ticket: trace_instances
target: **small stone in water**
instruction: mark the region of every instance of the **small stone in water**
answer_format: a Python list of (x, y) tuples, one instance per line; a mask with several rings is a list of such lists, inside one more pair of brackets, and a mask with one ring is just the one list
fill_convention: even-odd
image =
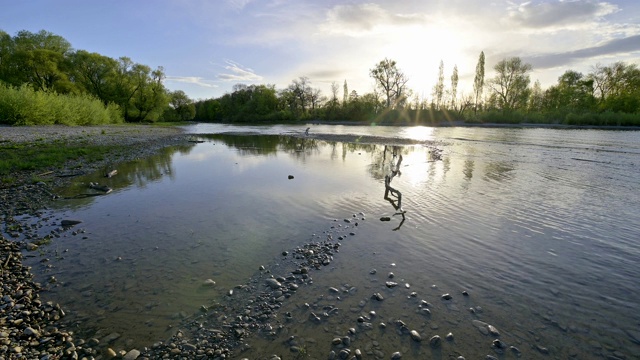
[(442, 297), (443, 300), (451, 300), (452, 298), (452, 296), (450, 294), (446, 293), (447, 294), (443, 294)]
[(397, 360), (402, 358), (402, 354), (399, 352), (394, 352), (391, 357), (392, 360)]
[(441, 340), (440, 336), (436, 335), (430, 339), (430, 345), (435, 348), (441, 347), (440, 346), (442, 341)]
[(445, 340), (452, 341), (454, 340), (454, 337), (452, 333), (451, 332), (447, 334), (445, 338), (447, 339)]
[(375, 269), (373, 269), (368, 273), (372, 274), (376, 274), (377, 272), (377, 270)]
[(415, 330), (411, 330), (410, 335), (413, 340), (417, 342), (421, 342), (422, 340), (422, 339), (419, 333)]
[(393, 272), (391, 272), (388, 274), (388, 278), (394, 278), (394, 276), (395, 276)]

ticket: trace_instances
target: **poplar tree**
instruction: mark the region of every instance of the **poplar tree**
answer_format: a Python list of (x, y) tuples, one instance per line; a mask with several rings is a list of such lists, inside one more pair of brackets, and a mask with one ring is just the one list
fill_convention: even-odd
[(475, 98), (474, 103), (474, 114), (477, 114), (477, 110), (481, 100), (483, 93), (485, 73), (485, 55), (483, 51), (479, 55), (478, 63), (477, 63), (473, 86)]

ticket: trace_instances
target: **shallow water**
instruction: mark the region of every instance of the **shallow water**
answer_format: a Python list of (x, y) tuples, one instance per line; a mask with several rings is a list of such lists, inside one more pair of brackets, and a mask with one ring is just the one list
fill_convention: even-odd
[[(336, 143), (285, 136), (304, 132), (306, 126), (241, 127), (225, 125), (200, 125), (187, 128), (205, 142), (192, 143), (137, 162), (116, 165), (119, 175), (107, 180), (99, 173), (82, 179), (61, 193), (68, 198), (86, 195), (89, 180), (107, 184), (115, 190), (106, 196), (90, 196), (56, 201), (55, 217), (83, 219), (78, 234), (55, 239), (49, 249), (58, 256), (43, 264), (33, 257), (33, 266), (43, 269), (42, 281), (53, 275), (58, 281), (45, 296), (65, 305), (84, 327), (103, 335), (114, 332), (122, 334), (114, 348), (143, 347), (168, 337), (180, 320), (252, 276), (260, 265), (279, 262), (280, 253), (322, 236), (334, 227), (350, 227), (357, 234), (346, 238), (333, 264), (314, 275), (314, 284), (285, 302), (283, 311), (290, 311), (295, 317), (277, 337), (251, 339), (253, 347), (241, 356), (258, 358), (277, 353), (294, 358), (302, 355), (288, 353), (287, 337), (296, 334), (310, 358), (325, 358), (332, 348), (330, 340), (357, 325), (356, 317), (375, 309), (374, 329), (359, 329), (352, 348), (382, 352), (387, 359), (397, 350), (406, 356), (444, 358), (460, 354), (471, 360), (488, 354), (514, 359), (514, 353), (498, 354), (491, 347), (492, 338), (483, 335), (471, 322), (477, 319), (497, 326), (505, 343), (519, 347), (523, 358), (603, 358), (623, 355), (630, 359), (640, 353), (640, 289), (636, 280), (640, 277), (640, 133), (590, 130), (360, 127), (314, 125), (310, 133), (347, 134), (422, 140), (431, 145), (399, 146)], [(376, 327), (380, 321), (391, 324), (399, 318), (427, 338), (452, 332), (456, 338), (436, 351), (424, 343), (417, 345), (390, 324), (385, 331)], [(392, 179), (392, 186), (402, 192), (405, 221), (384, 197), (384, 178), (397, 160), (393, 153), (402, 154), (401, 173)], [(329, 303), (342, 309), (339, 315), (317, 325), (309, 321), (304, 302), (321, 308)], [(367, 216), (357, 229), (341, 220), (361, 212)], [(432, 315), (427, 318), (417, 312), (421, 298), (432, 303)], [(391, 289), (383, 286), (390, 271), (402, 286)], [(330, 294), (327, 288), (357, 288), (355, 293)], [(368, 300), (373, 292), (382, 292), (387, 298), (382, 304)], [(443, 151), (441, 160), (433, 159), (433, 146)], [(215, 288), (201, 285), (208, 277), (217, 281)], [(446, 303), (439, 298), (442, 293), (451, 293), (454, 299)], [(469, 307), (482, 306), (482, 313), (470, 314)], [(389, 222), (378, 221), (382, 215), (392, 217)], [(417, 298), (407, 298), (415, 290)]]

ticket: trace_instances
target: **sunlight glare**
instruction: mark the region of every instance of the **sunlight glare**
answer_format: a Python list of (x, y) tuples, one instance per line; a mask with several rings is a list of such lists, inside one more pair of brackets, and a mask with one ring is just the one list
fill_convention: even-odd
[(403, 128), (401, 132), (401, 136), (420, 141), (425, 141), (434, 140), (434, 128), (432, 127), (418, 126), (413, 127)]

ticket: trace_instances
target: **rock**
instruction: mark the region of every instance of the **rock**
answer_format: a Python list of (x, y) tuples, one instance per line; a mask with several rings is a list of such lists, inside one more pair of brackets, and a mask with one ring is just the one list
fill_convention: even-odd
[(112, 342), (119, 338), (120, 338), (121, 335), (119, 333), (115, 333), (115, 332), (104, 337), (101, 341), (102, 342), (107, 344)]
[(392, 360), (397, 360), (402, 358), (402, 354), (399, 352), (394, 352), (391, 357)]
[(389, 221), (392, 219), (389, 217), (384, 216), (380, 218), (380, 221)]
[(440, 336), (436, 335), (430, 339), (430, 343), (431, 347), (436, 348), (440, 347), (442, 342)]
[(133, 349), (126, 353), (126, 354), (123, 358), (123, 360), (133, 360), (137, 359), (140, 355), (140, 351), (136, 350), (137, 349)]
[(544, 347), (540, 345), (536, 345), (535, 348), (541, 353), (547, 355), (545, 354), (549, 354), (549, 352), (548, 348)]
[(216, 284), (217, 283), (213, 280), (211, 279), (207, 279), (203, 282), (203, 286), (215, 286)]
[(292, 175), (288, 175), (288, 179), (294, 179), (294, 176)]
[(417, 342), (421, 342), (422, 340), (421, 335), (415, 330), (411, 330), (410, 333), (411, 339)]
[(452, 333), (451, 332), (449, 333), (445, 336), (445, 339), (448, 341), (453, 341), (454, 339), (454, 337)]
[(398, 283), (390, 281), (386, 282), (385, 285), (389, 288), (393, 288), (397, 286), (398, 284)]
[(68, 219), (66, 219), (61, 221), (61, 226), (66, 227), (76, 225), (82, 223), (82, 221), (80, 220)]
[(495, 327), (491, 325), (487, 325), (487, 328), (490, 334), (497, 337), (501, 335), (500, 334), (499, 331)]
[(281, 284), (281, 283), (277, 281), (278, 280), (271, 278), (269, 278), (265, 280), (265, 282), (266, 284), (273, 289), (277, 289), (280, 288)]
[(492, 341), (492, 346), (498, 349), (503, 349), (505, 347), (504, 343), (499, 340), (500, 339), (496, 339)]
[(24, 329), (23, 334), (28, 337), (32, 337), (36, 338), (40, 337), (40, 333), (36, 330), (30, 327), (28, 327)]
[(374, 293), (371, 298), (376, 300), (379, 301), (383, 301), (384, 299), (384, 297), (379, 293)]
[(452, 296), (451, 295), (447, 293), (448, 294), (444, 294), (440, 297), (444, 300), (451, 300), (452, 298)]
[(117, 355), (117, 354), (113, 349), (109, 348), (106, 351), (106, 355), (107, 359), (111, 359), (116, 357)]

